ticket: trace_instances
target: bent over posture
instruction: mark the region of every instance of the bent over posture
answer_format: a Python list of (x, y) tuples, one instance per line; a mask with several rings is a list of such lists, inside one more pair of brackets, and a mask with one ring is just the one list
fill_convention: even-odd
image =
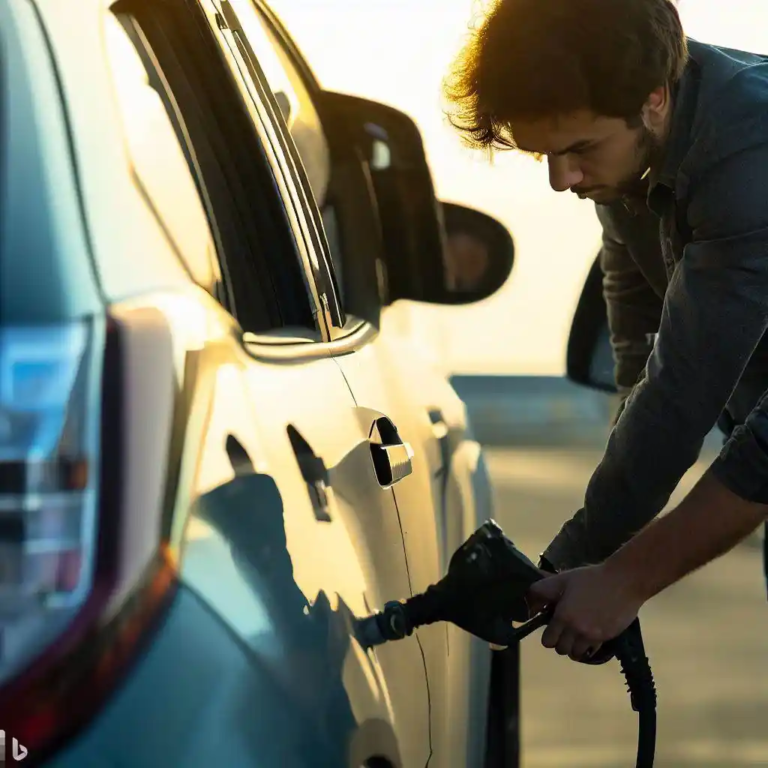
[[(768, 516), (768, 313), (768, 57), (709, 45), (687, 38), (672, 0), (498, 0), (460, 57), (448, 83), (453, 122), (473, 146), (527, 151), (547, 160), (551, 187), (594, 201), (604, 231), (601, 262), (619, 389), (626, 395), (603, 456), (587, 486), (583, 507), (565, 524), (542, 556), (542, 564), (559, 573), (534, 585), (530, 596), (533, 609), (556, 603), (555, 615), (542, 636), (544, 645), (582, 661), (631, 623), (643, 603), (684, 576), (733, 548)], [(684, 474), (698, 458), (705, 436), (718, 422), (729, 435), (721, 453), (689, 495), (674, 510), (656, 520)]]

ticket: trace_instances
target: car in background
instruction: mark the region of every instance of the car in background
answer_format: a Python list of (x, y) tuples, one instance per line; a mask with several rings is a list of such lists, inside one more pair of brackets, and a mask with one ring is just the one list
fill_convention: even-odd
[(461, 400), (438, 369), (386, 319), (397, 300), (459, 306), (489, 297), (507, 281), (515, 257), (511, 235), (479, 211), (437, 202), (419, 131), (406, 115), (380, 104), (323, 90), (280, 22), (261, 0), (1, 0), (3, 140), (0, 276), (0, 629), (0, 721), (11, 758), (62, 768), (365, 766), (372, 768), (512, 765), (516, 751), (514, 670), (485, 644), (452, 626), (432, 625), (399, 642), (369, 650), (355, 640), (354, 620), (438, 582), (457, 546), (493, 512), (489, 480)]

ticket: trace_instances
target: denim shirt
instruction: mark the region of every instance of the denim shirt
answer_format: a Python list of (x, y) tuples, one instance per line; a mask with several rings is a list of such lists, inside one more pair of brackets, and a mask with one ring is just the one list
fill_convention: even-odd
[(604, 455), (589, 482), (582, 508), (563, 527), (543, 555), (559, 569), (602, 561), (661, 512), (684, 474), (697, 460), (705, 437), (724, 417), (734, 428), (710, 471), (725, 485), (743, 498), (768, 504), (768, 334), (768, 226), (768, 57), (712, 46), (689, 39), (690, 61), (673, 95), (673, 114), (663, 159), (650, 173), (646, 210), (633, 213), (620, 203), (596, 207), (605, 232), (601, 260), (619, 390), (628, 393), (608, 441)]

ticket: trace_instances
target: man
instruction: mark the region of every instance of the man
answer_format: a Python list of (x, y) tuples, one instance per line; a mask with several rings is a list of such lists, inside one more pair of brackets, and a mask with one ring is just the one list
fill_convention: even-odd
[[(628, 626), (647, 599), (736, 546), (768, 517), (768, 272), (768, 58), (687, 40), (672, 0), (499, 0), (459, 58), (446, 90), (454, 108), (451, 120), (475, 147), (518, 149), (548, 159), (551, 187), (594, 201), (605, 233), (601, 261), (619, 388), (628, 393), (601, 460), (588, 485), (583, 506), (563, 527), (544, 553), (541, 566), (558, 573), (532, 587), (529, 598), (532, 611), (556, 603), (555, 615), (542, 636), (543, 644), (577, 660), (598, 662), (600, 645)], [(684, 474), (698, 458), (704, 438), (717, 422), (731, 433), (721, 453), (689, 495), (668, 514), (656, 519)]]

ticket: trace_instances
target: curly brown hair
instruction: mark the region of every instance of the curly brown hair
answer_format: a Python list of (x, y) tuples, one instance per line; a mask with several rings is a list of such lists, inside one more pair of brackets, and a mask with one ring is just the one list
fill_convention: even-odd
[(600, 116), (625, 118), (630, 125), (636, 124), (644, 103), (655, 88), (673, 84), (681, 77), (688, 59), (687, 41), (674, 0), (496, 0), (457, 58), (443, 86), (449, 102), (447, 117), (471, 147), (491, 149), (514, 149), (513, 126), (516, 120), (534, 121), (587, 109)]

